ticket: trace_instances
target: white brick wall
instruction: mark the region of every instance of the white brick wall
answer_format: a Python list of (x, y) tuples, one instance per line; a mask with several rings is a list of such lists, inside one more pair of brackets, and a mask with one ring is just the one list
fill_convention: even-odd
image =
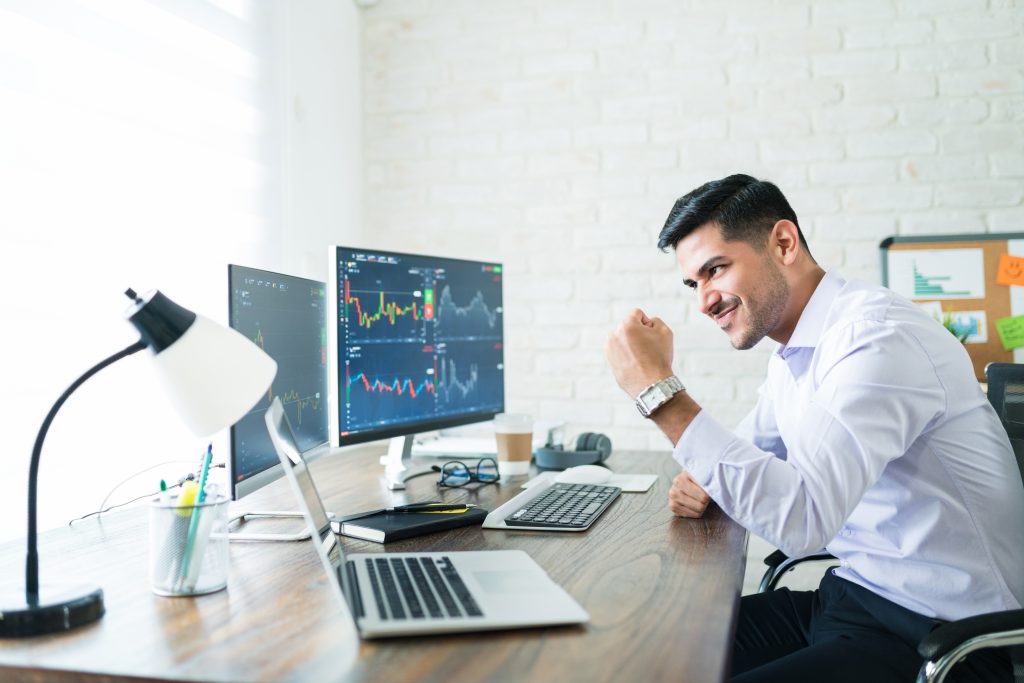
[(506, 263), (508, 406), (549, 419), (566, 418), (574, 430), (606, 430), (620, 447), (665, 448), (667, 444), (618, 392), (605, 367), (602, 348), (606, 332), (636, 305), (664, 318), (676, 331), (676, 368), (699, 401), (728, 424), (739, 420), (752, 403), (770, 347), (733, 352), (724, 337), (695, 311), (690, 294), (682, 289), (672, 257), (655, 249), (656, 236), (675, 198), (707, 180), (740, 171), (774, 180), (790, 198), (818, 259), (850, 276), (878, 281), (878, 242), (887, 235), (1024, 230), (1024, 7), (1004, 0), (523, 0), (381, 0), (363, 14), (366, 233), (376, 246), (498, 260)]

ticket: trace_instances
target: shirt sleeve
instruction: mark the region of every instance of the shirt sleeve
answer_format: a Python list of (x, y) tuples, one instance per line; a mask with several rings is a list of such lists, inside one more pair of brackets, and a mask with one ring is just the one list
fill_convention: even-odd
[(810, 367), (811, 400), (786, 408), (804, 411), (788, 444), (786, 460), (734, 434), (702, 411), (684, 432), (674, 450), (674, 456), (729, 516), (794, 558), (819, 550), (833, 539), (869, 487), (876, 483), (888, 462), (902, 455), (945, 407), (945, 393), (926, 352), (912, 335), (884, 322), (860, 321), (832, 334), (819, 345), (817, 355), (822, 361)]
[(782, 459), (786, 459), (786, 447), (779, 432), (775, 417), (775, 410), (765, 381), (758, 390), (758, 400), (755, 406), (739, 424), (734, 432), (739, 438), (749, 441), (762, 450), (769, 452)]

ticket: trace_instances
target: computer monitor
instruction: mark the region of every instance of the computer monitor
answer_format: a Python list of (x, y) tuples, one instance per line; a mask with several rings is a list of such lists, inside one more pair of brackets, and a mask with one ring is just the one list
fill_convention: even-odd
[(304, 452), (311, 449), (314, 456), (327, 450), (328, 432), (326, 333), (326, 294), (323, 282), (237, 265), (229, 265), (229, 325), (257, 344), (278, 363), (278, 372), (268, 392), (230, 431), (230, 485), (232, 498), (236, 500), (283, 476), (283, 471), (267, 430), (264, 416), (275, 395), (279, 397), (292, 422), (298, 443)]
[(329, 325), (330, 395), (333, 401), (330, 416), (331, 445), (342, 446), (389, 437), (404, 437), (407, 456), (414, 433), (487, 421), (504, 410), (502, 264), (332, 245), (330, 252), (328, 298), (333, 322)]

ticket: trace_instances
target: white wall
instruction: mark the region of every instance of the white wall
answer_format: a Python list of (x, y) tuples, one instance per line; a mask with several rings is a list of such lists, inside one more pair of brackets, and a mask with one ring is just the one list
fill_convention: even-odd
[(327, 245), (360, 241), (362, 237), (362, 204), (363, 194), (360, 17), (354, 2), (333, 0), (304, 0), (300, 2), (279, 3), (278, 8), (285, 13), (287, 56), (286, 61), (287, 97), (282, 101), (287, 121), (285, 146), (286, 172), (286, 198), (287, 272), (327, 281)]
[[(120, 317), (129, 304), (122, 290), (159, 288), (184, 306), (227, 323), (227, 262), (326, 279), (326, 244), (360, 238), (360, 19), (352, 3), (315, 0), (287, 4), (221, 0), (159, 0), (122, 4), (67, 1), (56, 6), (0, 2), (0, 179), (4, 198), (0, 205), (0, 382), (0, 416), (6, 438), (0, 472), (9, 489), (0, 500), (0, 540), (24, 535), (28, 463), (37, 429), (51, 404), (71, 381), (100, 359), (133, 342), (138, 336)], [(96, 509), (115, 483), (162, 461), (184, 461), (145, 472), (118, 489), (112, 504), (154, 491), (160, 478), (176, 479), (194, 466), (206, 445), (185, 429), (155, 384), (144, 352), (118, 363), (89, 381), (68, 401), (50, 430), (41, 462), (39, 493), (40, 528), (49, 528)], [(215, 459), (227, 459), (226, 432), (214, 438)]]
[(384, 0), (365, 13), (363, 32), (366, 205), (368, 237), (381, 246), (505, 261), (508, 393), (511, 408), (609, 433), (618, 447), (667, 447), (666, 443), (618, 392), (604, 365), (602, 346), (607, 333), (634, 305), (665, 318), (676, 331), (676, 368), (696, 399), (727, 423), (737, 421), (752, 404), (769, 348), (734, 353), (714, 326), (695, 311), (669, 256), (656, 251), (656, 237), (674, 200), (706, 180), (741, 171), (775, 181), (790, 198), (818, 261), (849, 276), (878, 281), (878, 242), (891, 234), (1009, 231), (1024, 229), (1024, 71), (1024, 8), (1002, 0), (730, 0)]

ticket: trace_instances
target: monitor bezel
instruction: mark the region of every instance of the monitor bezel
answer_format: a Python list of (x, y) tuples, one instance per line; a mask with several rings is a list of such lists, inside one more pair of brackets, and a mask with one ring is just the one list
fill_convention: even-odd
[[(231, 425), (229, 432), (229, 441), (228, 476), (231, 499), (238, 500), (258, 490), (284, 476), (284, 472), (279, 462), (272, 465), (240, 482), (235, 481), (236, 461), (236, 424)], [(236, 269), (243, 269), (249, 272), (266, 274), (271, 277), (283, 277), (313, 285), (328, 286), (324, 282), (295, 275), (237, 264), (228, 263), (228, 326), (231, 327), (234, 315), (233, 275)], [(328, 440), (310, 447), (304, 454), (309, 463), (330, 452), (330, 426), (328, 426)], [(329, 416), (331, 408), (331, 395), (329, 387), (325, 399)], [(329, 311), (325, 311), (325, 326), (330, 327)], [(328, 297), (325, 296), (325, 306), (329, 306)]]
[[(399, 425), (370, 429), (341, 437), (339, 409), (340, 410), (338, 341), (339, 250), (359, 251), (381, 255), (454, 261), (469, 264), (499, 266), (502, 270), (502, 308), (504, 308), (504, 265), (501, 261), (468, 259), (421, 253), (399, 252), (369, 247), (358, 247), (343, 245), (328, 245), (328, 280), (327, 303), (330, 318), (327, 325), (328, 351), (328, 388), (330, 412), (329, 417), (329, 440), (331, 447), (336, 448), (403, 436), (412, 436), (418, 433), (475, 424), (491, 420), (498, 414), (506, 411), (506, 391), (503, 371), (501, 404), (499, 410), (490, 410), (454, 416), (447, 416)], [(504, 318), (502, 314), (501, 319), (501, 363), (505, 365)]]

